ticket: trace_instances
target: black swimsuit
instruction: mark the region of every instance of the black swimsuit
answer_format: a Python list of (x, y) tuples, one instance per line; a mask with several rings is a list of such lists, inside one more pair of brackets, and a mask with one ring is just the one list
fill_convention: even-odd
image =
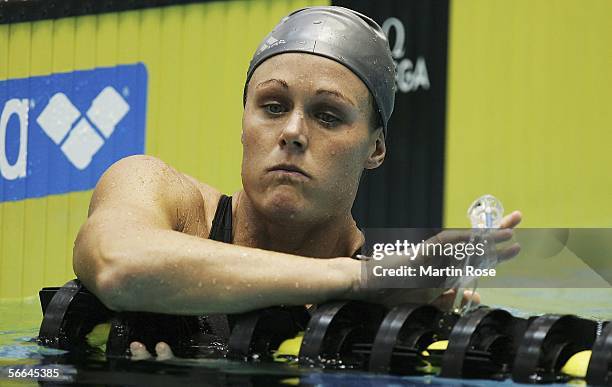
[(226, 243), (232, 243), (232, 197), (230, 196), (222, 195), (219, 201), (212, 224), (211, 230), (209, 235), (209, 239)]
[[(232, 196), (222, 195), (219, 201), (212, 224), (211, 230), (209, 235), (209, 239), (226, 243), (232, 243)], [(354, 253), (352, 257), (355, 258), (362, 252), (362, 247)]]
[[(231, 197), (224, 195), (222, 195), (217, 208), (209, 236), (209, 239), (226, 243), (232, 243), (232, 216)], [(226, 314), (205, 315), (206, 322), (209, 326), (213, 334), (226, 342), (229, 337), (232, 323)]]
[[(226, 243), (232, 243), (232, 196), (222, 195), (219, 201), (212, 224), (208, 239)], [(232, 322), (231, 316), (222, 314), (210, 315), (206, 316), (206, 321), (212, 330), (212, 333), (226, 341), (229, 336), (231, 330)], [(352, 257), (355, 258), (363, 250), (360, 248)], [(315, 306), (308, 309), (311, 314), (314, 310)]]

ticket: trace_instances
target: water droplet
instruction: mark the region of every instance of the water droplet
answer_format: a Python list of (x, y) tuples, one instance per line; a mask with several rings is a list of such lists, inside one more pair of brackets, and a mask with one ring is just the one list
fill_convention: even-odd
[(249, 283), (248, 282), (246, 286), (249, 288), (253, 286)]
[(306, 43), (305, 41), (298, 41), (298, 44), (303, 45), (307, 44)]
[(300, 286), (298, 282), (296, 282), (295, 285), (296, 288), (299, 288)]
[(228, 285), (226, 286), (225, 287), (226, 290), (231, 290), (231, 286)]
[(202, 286), (202, 282), (200, 282), (202, 281), (198, 282), (198, 287), (201, 288)]
[(312, 24), (320, 24), (323, 22), (320, 20), (316, 20), (312, 22), (314, 23)]

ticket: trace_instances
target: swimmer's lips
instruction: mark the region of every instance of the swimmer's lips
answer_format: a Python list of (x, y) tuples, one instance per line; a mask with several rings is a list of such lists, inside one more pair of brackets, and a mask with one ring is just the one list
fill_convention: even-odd
[(311, 178), (309, 174), (304, 171), (296, 166), (288, 164), (280, 164), (275, 166), (268, 169), (268, 172), (279, 175), (279, 176), (295, 178), (302, 180)]

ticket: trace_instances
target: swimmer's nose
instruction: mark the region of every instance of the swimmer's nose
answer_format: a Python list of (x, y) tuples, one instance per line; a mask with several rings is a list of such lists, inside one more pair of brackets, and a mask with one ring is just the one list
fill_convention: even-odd
[(295, 152), (302, 152), (306, 150), (308, 143), (306, 123), (302, 114), (294, 112), (288, 121), (279, 138), (279, 144), (282, 149)]

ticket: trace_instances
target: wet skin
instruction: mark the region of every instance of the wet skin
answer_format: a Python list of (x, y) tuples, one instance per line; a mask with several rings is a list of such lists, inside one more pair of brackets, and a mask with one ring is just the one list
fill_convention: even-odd
[[(364, 239), (350, 213), (362, 171), (380, 166), (386, 153), (382, 128), (372, 127), (372, 101), (367, 88), (355, 74), (335, 61), (314, 55), (293, 53), (278, 55), (267, 60), (256, 69), (249, 83), (242, 128), (243, 159), (242, 174), (243, 189), (233, 194), (233, 245), (207, 240), (221, 192), (212, 187), (180, 173), (158, 159), (146, 156), (136, 156), (119, 161), (104, 174), (94, 192), (89, 217), (75, 242), (74, 267), (79, 279), (111, 309), (181, 314), (237, 313), (274, 305), (320, 303), (335, 299), (366, 300), (392, 305), (403, 302), (431, 302), (441, 295), (443, 289), (426, 290), (419, 293), (411, 289), (394, 289), (382, 294), (362, 287), (360, 283), (360, 263), (349, 257), (362, 246)], [(503, 227), (510, 229), (520, 223), (521, 215), (516, 211), (504, 219)], [(133, 343), (131, 349), (135, 359), (151, 356), (141, 344)], [(171, 357), (171, 352), (163, 342), (155, 349), (161, 359)], [(434, 301), (442, 304), (454, 296), (449, 293)], [(509, 258), (519, 251), (511, 245), (505, 253)]]
[[(385, 149), (381, 133), (371, 130), (371, 103), (369, 93), (362, 83), (343, 67), (323, 58), (301, 54), (285, 54), (264, 62), (251, 79), (243, 120), (242, 144), (243, 149), (242, 179), (249, 210), (264, 216), (270, 223), (268, 230), (273, 234), (276, 226), (292, 230), (297, 224), (318, 225), (346, 220), (357, 191), (361, 170), (378, 167), (384, 159)], [(295, 252), (301, 249), (299, 236), (290, 234), (280, 243), (275, 239), (266, 240), (267, 248), (288, 252)], [(134, 342), (130, 348), (134, 360), (149, 359), (153, 357), (141, 343)], [(456, 292), (451, 289), (433, 301), (438, 307), (451, 308)], [(173, 358), (171, 347), (162, 342), (156, 345), (157, 361)], [(520, 221), (520, 214), (514, 213), (504, 220), (503, 227), (511, 227)], [(480, 303), (479, 295), (465, 290), (463, 302)], [(313, 67), (321, 70), (316, 77), (311, 76)], [(354, 236), (360, 241), (360, 233)], [(336, 227), (343, 228), (339, 223)]]
[(315, 257), (349, 256), (363, 244), (363, 238), (349, 213), (356, 195), (360, 176), (364, 169), (374, 169), (383, 162), (386, 151), (382, 128), (372, 129), (372, 101), (368, 90), (361, 80), (345, 67), (329, 59), (313, 55), (290, 53), (273, 57), (258, 66), (249, 83), (243, 121), (242, 139), (243, 149), (242, 178), (244, 190), (237, 194), (242, 205), (238, 213), (237, 230), (248, 238), (257, 240), (257, 245), (272, 250)]

